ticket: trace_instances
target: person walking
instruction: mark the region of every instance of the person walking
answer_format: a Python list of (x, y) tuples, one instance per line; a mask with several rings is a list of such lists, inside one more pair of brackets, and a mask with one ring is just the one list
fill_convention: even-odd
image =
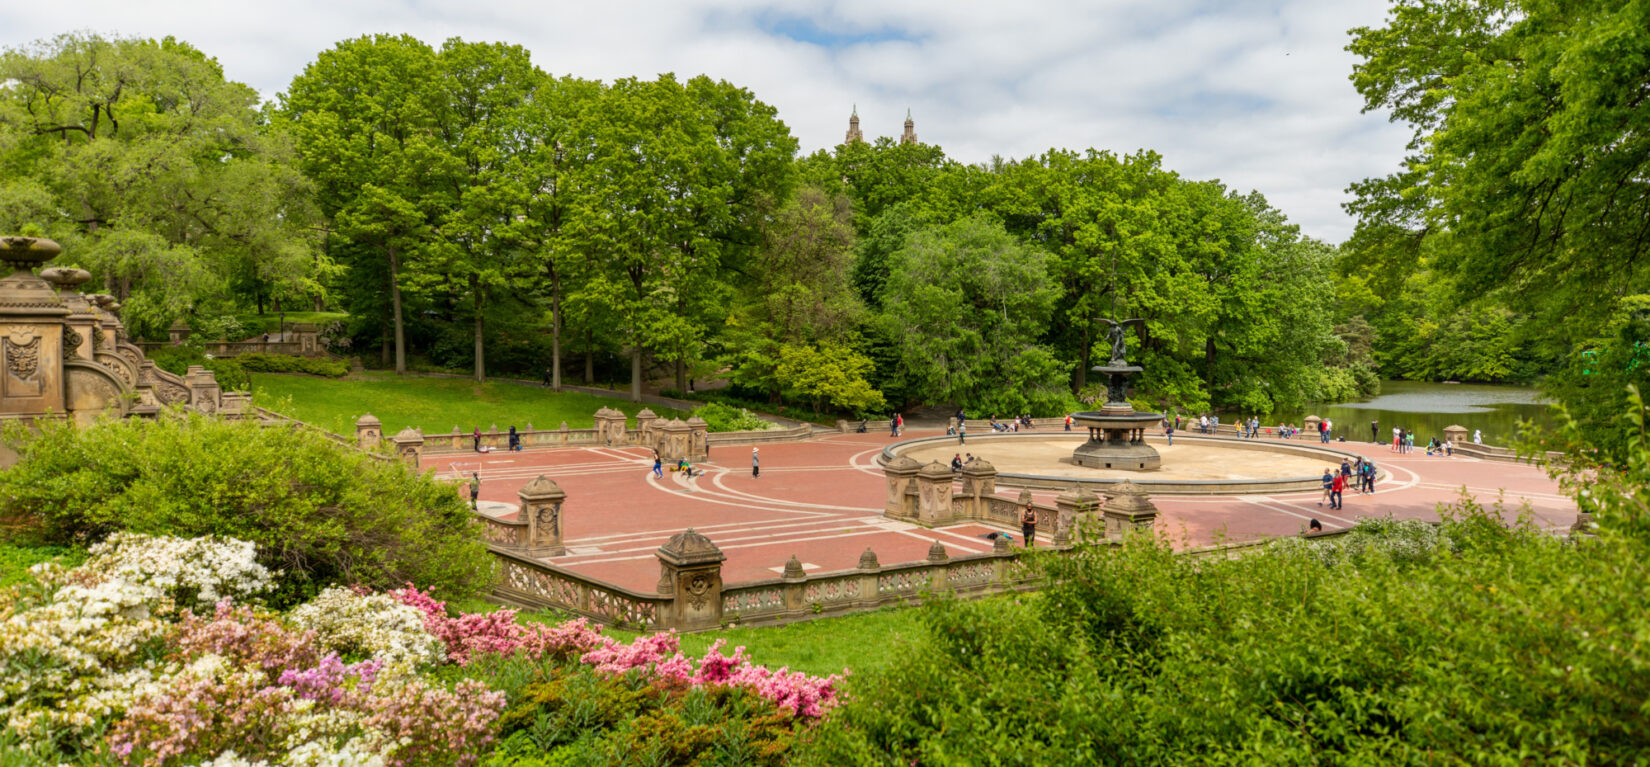
[(1347, 483), (1347, 477), (1345, 474), (1334, 477), (1332, 481), (1330, 494), (1331, 508), (1338, 510), (1343, 509), (1343, 495), (1345, 487)]
[(900, 437), (903, 433), (904, 423), (902, 413), (896, 413), (895, 435)]
[(1361, 481), (1364, 493), (1371, 494), (1375, 493), (1374, 486), (1376, 472), (1375, 465), (1370, 461), (1366, 460), (1362, 467)]
[(1022, 507), (1021, 516), (1022, 533), (1027, 547), (1034, 547), (1034, 540), (1036, 529), (1036, 513), (1029, 502)]
[(473, 447), (474, 451), (479, 453), (482, 452), (481, 447), (481, 433), (478, 425), (473, 429)]
[(1372, 443), (1378, 444), (1380, 443), (1379, 434), (1379, 424), (1378, 420), (1372, 420), (1370, 424), (1371, 432), (1371, 439)]
[(760, 467), (758, 449), (753, 447), (751, 460), (752, 462), (752, 474), (753, 478), (758, 478), (759, 476)]
[(1172, 446), (1175, 429), (1174, 425), (1166, 417), (1163, 422), (1164, 430), (1168, 445), (1168, 446)]
[(1395, 426), (1392, 430), (1392, 437), (1391, 452), (1398, 452), (1401, 438), (1401, 429)]
[(1482, 444), (1481, 434), (1480, 430), (1474, 429), (1473, 442), (1475, 444)]
[(1322, 497), (1317, 505), (1322, 507), (1325, 501), (1331, 501), (1331, 492), (1334, 477), (1330, 469), (1326, 467), (1321, 478), (1321, 482), (1323, 493)]
[(896, 413), (895, 415), (891, 416), (889, 421), (890, 431), (890, 437), (893, 438), (898, 436), (898, 414)]
[(478, 472), (473, 472), (470, 487), (470, 497), (472, 506), (472, 510), (477, 510), (481, 483)]
[(1204, 434), (1208, 434), (1208, 418), (1207, 414), (1201, 414), (1199, 420), (1199, 431)]
[(655, 478), (663, 479), (662, 462), (662, 455), (655, 449), (653, 452), (654, 459), (652, 472)]
[(1069, 413), (1065, 416), (1064, 423), (1064, 429), (1068, 432), (1072, 431), (1073, 419), (1072, 415)]
[(508, 435), (508, 447), (511, 452), (519, 451), (522, 449), (519, 435), (515, 426), (510, 425)]
[(959, 423), (957, 433), (959, 445), (965, 444), (966, 430), (966, 423), (960, 420)]

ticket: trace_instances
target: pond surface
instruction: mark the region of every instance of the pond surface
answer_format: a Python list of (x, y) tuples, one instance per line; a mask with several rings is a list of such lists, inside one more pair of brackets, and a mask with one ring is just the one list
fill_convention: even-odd
[(1516, 436), (1518, 420), (1529, 420), (1545, 428), (1553, 426), (1553, 419), (1537, 388), (1522, 386), (1470, 384), (1450, 384), (1404, 381), (1384, 381), (1379, 395), (1369, 400), (1313, 405), (1302, 411), (1279, 412), (1261, 420), (1273, 426), (1281, 422), (1300, 424), (1307, 414), (1332, 420), (1336, 436), (1345, 436), (1348, 440), (1369, 441), (1371, 421), (1378, 421), (1382, 441), (1391, 441), (1391, 428), (1414, 429), (1418, 447), (1436, 436), (1442, 440), (1444, 427), (1454, 424), (1467, 428), (1469, 441), (1474, 430), (1481, 430), (1483, 443), (1507, 447)]

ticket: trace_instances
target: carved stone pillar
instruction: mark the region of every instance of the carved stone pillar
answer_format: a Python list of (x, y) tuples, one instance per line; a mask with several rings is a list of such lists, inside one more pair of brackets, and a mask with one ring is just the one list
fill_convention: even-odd
[(1137, 531), (1149, 533), (1154, 524), (1157, 511), (1142, 488), (1131, 481), (1125, 480), (1112, 488), (1105, 502), (1103, 510), (1108, 538), (1119, 540), (1126, 534)]
[(884, 467), (887, 491), (885, 506), (885, 515), (891, 518), (916, 520), (915, 487), (915, 477), (923, 466), (906, 455), (895, 458)]
[(867, 602), (875, 601), (878, 597), (878, 574), (881, 568), (877, 555), (868, 547), (859, 559), (857, 568), (862, 574), (860, 579), (859, 598)]
[(363, 450), (374, 450), (382, 440), (382, 425), (379, 419), (368, 412), (355, 422), (355, 431), (358, 447)]
[(298, 323), (293, 326), (293, 331), (299, 345), (299, 354), (306, 356), (315, 355), (320, 353), (318, 338), (319, 329), (316, 325), (308, 323)]
[(1452, 424), (1444, 429), (1444, 437), (1447, 442), (1458, 444), (1463, 443), (1467, 441), (1468, 430), (1464, 427), (1457, 424)]
[(929, 526), (948, 524), (954, 520), (954, 513), (952, 507), (953, 475), (949, 467), (935, 461), (923, 467), (917, 474), (918, 503), (917, 518), (918, 523)]
[(518, 492), (520, 503), (520, 515), (528, 524), (527, 548), (529, 554), (537, 556), (559, 556), (564, 554), (562, 508), (567, 495), (556, 483), (542, 474)]
[(600, 443), (611, 446), (624, 442), (626, 416), (622, 412), (611, 408), (603, 407), (594, 414), (596, 434), (596, 440)]
[(636, 424), (634, 437), (638, 440), (637, 444), (656, 449), (655, 423), (659, 420), (657, 415), (649, 408), (643, 408), (635, 417)]
[(690, 453), (690, 428), (688, 424), (678, 419), (670, 419), (654, 426), (657, 442), (656, 447), (663, 461), (672, 464), (685, 457), (691, 462), (695, 460)]
[(998, 472), (991, 463), (982, 458), (977, 458), (964, 465), (961, 471), (962, 481), (961, 493), (965, 500), (966, 517), (970, 519), (986, 519), (989, 515), (989, 497), (995, 493), (995, 479)]
[(423, 434), (408, 426), (393, 438), (397, 455), (402, 461), (416, 470), (420, 468), (422, 450), (425, 442)]
[(64, 359), (94, 360), (93, 335), (98, 323), (97, 311), (77, 288), (92, 278), (87, 270), (61, 267), (52, 267), (41, 271), (40, 276), (57, 288), (58, 294), (71, 313), (65, 318), (64, 341)]
[(221, 390), (215, 379), (215, 373), (201, 366), (189, 366), (186, 371), (185, 383), (190, 393), (190, 407), (201, 413), (211, 415), (216, 414), (220, 408)]
[(64, 374), (66, 318), (71, 312), (52, 286), (32, 272), (33, 268), (55, 257), (61, 248), (51, 240), (26, 237), (0, 237), (0, 261), (13, 272), (0, 281), (0, 415), (9, 418), (28, 418), (44, 416), (49, 413), (60, 416), (66, 412), (66, 394)]
[(1051, 540), (1057, 544), (1065, 544), (1087, 531), (1091, 531), (1098, 535), (1103, 528), (1097, 525), (1096, 514), (1101, 508), (1101, 498), (1083, 486), (1074, 486), (1055, 498), (1056, 511)]
[(719, 626), (722, 618), (722, 583), (721, 569), (725, 556), (715, 544), (691, 529), (674, 536), (655, 552), (661, 566), (660, 593), (673, 596), (673, 602), (666, 608), (667, 614), (660, 616), (663, 626), (685, 631)]
[(698, 416), (692, 416), (685, 422), (688, 429), (686, 437), (687, 443), (686, 447), (690, 461), (697, 462), (708, 460), (709, 453), (708, 444), (708, 423)]

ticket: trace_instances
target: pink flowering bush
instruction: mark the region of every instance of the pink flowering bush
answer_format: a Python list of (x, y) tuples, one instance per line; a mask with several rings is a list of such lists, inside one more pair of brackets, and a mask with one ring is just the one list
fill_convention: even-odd
[(425, 630), (445, 643), (448, 658), (461, 666), (468, 665), (477, 655), (488, 654), (510, 655), (521, 651), (529, 659), (574, 657), (601, 645), (604, 640), (598, 627), (581, 618), (552, 627), (536, 624), (524, 626), (516, 622), (516, 610), (504, 609), (489, 613), (469, 613), (449, 617), (445, 604), (409, 585), (389, 593), (391, 597), (422, 612)]
[(679, 640), (673, 631), (639, 637), (628, 645), (604, 637), (602, 646), (581, 656), (581, 661), (603, 674), (621, 674), (638, 669), (665, 683), (681, 683), (688, 686), (719, 685), (746, 687), (792, 715), (808, 719), (818, 719), (839, 702), (838, 688), (847, 674), (818, 677), (782, 668), (777, 671), (750, 664), (741, 646), (731, 655), (723, 655), (724, 640), (717, 640), (700, 660), (696, 671), (693, 662), (679, 651)]

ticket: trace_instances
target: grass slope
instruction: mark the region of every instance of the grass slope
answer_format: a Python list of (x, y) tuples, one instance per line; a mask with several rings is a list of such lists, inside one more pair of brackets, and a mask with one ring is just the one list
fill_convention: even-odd
[[(524, 430), (530, 422), (537, 428), (557, 428), (563, 420), (572, 428), (590, 428), (594, 412), (605, 405), (633, 415), (645, 405), (573, 392), (555, 393), (545, 388), (508, 382), (491, 381), (480, 385), (469, 379), (414, 376), (400, 378), (391, 373), (366, 372), (341, 379), (324, 379), (311, 376), (257, 373), (251, 375), (254, 403), (341, 434), (353, 434), (356, 419), (369, 412), (381, 420), (386, 434), (393, 434), (406, 427), (422, 428), (427, 435), (448, 434), (455, 425), (466, 433), (478, 426), (485, 431), (495, 424), (501, 432), (513, 425)], [(653, 408), (662, 417), (687, 417), (686, 413), (666, 408)]]

